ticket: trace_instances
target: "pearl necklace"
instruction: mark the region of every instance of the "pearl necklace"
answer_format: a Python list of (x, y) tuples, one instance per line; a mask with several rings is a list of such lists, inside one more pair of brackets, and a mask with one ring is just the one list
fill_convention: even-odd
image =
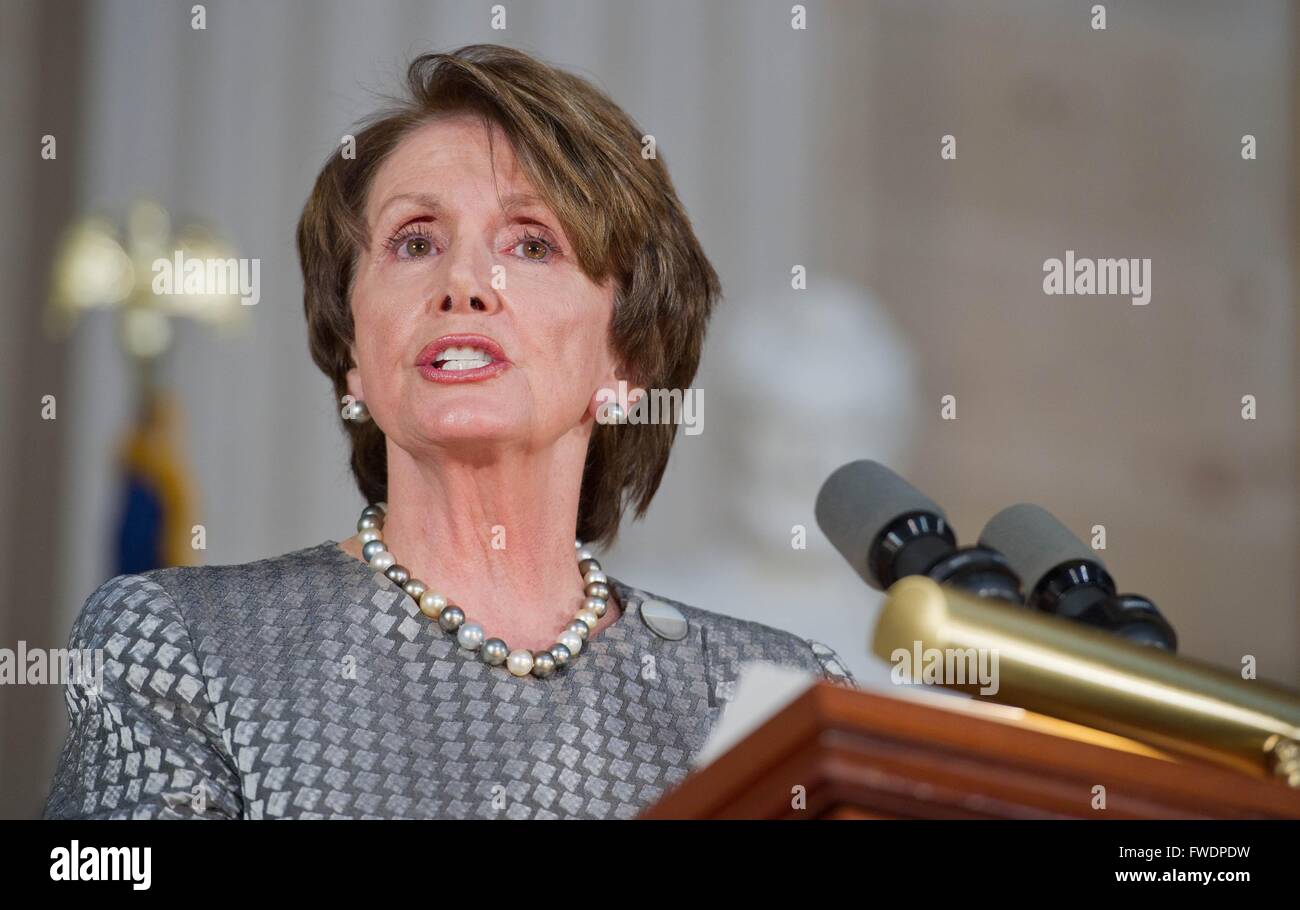
[(531, 674), (544, 679), (576, 658), (591, 631), (606, 611), (610, 591), (607, 578), (590, 549), (575, 541), (579, 572), (583, 577), (585, 597), (583, 606), (549, 649), (533, 652), (523, 648), (511, 650), (501, 638), (486, 638), (483, 626), (467, 621), (464, 612), (440, 593), (430, 590), (424, 582), (411, 576), (408, 569), (398, 563), (382, 541), (382, 530), (387, 511), (387, 503), (367, 505), (356, 524), (363, 556), (371, 568), (379, 572), (401, 587), (417, 604), (422, 613), (437, 623), (443, 631), (456, 633), (458, 644), (467, 651), (477, 651), (484, 663), (490, 666), (505, 666), (511, 674), (521, 677)]

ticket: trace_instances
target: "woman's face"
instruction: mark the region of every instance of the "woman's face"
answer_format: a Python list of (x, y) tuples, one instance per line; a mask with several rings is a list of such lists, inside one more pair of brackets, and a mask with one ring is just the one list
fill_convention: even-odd
[[(608, 341), (614, 294), (612, 282), (598, 287), (581, 271), (558, 219), (535, 198), (502, 132), (495, 133), (495, 181), (486, 128), (476, 116), (455, 116), (425, 125), (404, 138), (372, 179), (365, 215), (370, 236), (357, 264), (351, 302), (356, 332), (348, 391), (363, 401), (389, 440), (416, 457), (450, 449), (501, 447), (541, 450), (570, 433), (586, 434), (596, 391), (616, 386), (620, 373)], [(458, 341), (448, 357), (439, 351), (448, 335), (482, 336)]]

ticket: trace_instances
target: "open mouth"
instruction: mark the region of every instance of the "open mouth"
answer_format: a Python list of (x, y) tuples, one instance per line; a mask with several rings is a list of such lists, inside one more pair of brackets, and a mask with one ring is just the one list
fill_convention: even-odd
[(470, 346), (453, 346), (440, 353), (432, 363), (436, 369), (452, 371), (459, 371), (475, 369), (496, 362), (495, 358), (485, 350)]
[(510, 363), (500, 345), (483, 335), (447, 335), (426, 346), (417, 360), (417, 366), (425, 378), (441, 382), (464, 382), (487, 378), (498, 374), (507, 368)]

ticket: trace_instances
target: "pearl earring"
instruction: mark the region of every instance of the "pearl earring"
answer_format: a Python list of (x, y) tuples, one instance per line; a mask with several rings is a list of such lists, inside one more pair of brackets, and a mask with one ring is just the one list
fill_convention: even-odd
[(598, 422), (604, 425), (613, 424), (624, 424), (626, 421), (626, 414), (623, 408), (617, 402), (609, 402), (603, 404), (598, 408), (597, 415)]
[(353, 398), (351, 395), (345, 395), (341, 400), (344, 405), (340, 414), (344, 420), (351, 421), (358, 423), (364, 423), (370, 419), (370, 414), (367, 407), (364, 402)]

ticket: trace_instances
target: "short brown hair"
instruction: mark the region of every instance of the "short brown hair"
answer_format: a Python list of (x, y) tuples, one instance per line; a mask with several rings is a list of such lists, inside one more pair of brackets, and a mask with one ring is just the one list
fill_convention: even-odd
[[(368, 189), (381, 164), (410, 132), (441, 115), (472, 112), (507, 135), (520, 167), (567, 232), (579, 267), (598, 286), (613, 276), (616, 288), (610, 343), (637, 385), (650, 389), (687, 389), (696, 373), (710, 313), (722, 290), (716, 274), (702, 250), (661, 158), (642, 156), (644, 133), (608, 96), (584, 79), (552, 67), (520, 51), (496, 45), (480, 44), (413, 59), (407, 71), (407, 95), (364, 123), (355, 136), (355, 158), (332, 154), (319, 174), (296, 229), (304, 283), (304, 302), (312, 359), (333, 382), (336, 399), (346, 394), (353, 331), (350, 294), (357, 258), (368, 242), (364, 213)], [(626, 505), (633, 504), (637, 518), (646, 511), (662, 479), (676, 434), (676, 423), (593, 427), (581, 484), (577, 532), (582, 541), (612, 543)], [(387, 499), (386, 442), (374, 422), (341, 421), (352, 441), (351, 468), (363, 496), (371, 503)]]

